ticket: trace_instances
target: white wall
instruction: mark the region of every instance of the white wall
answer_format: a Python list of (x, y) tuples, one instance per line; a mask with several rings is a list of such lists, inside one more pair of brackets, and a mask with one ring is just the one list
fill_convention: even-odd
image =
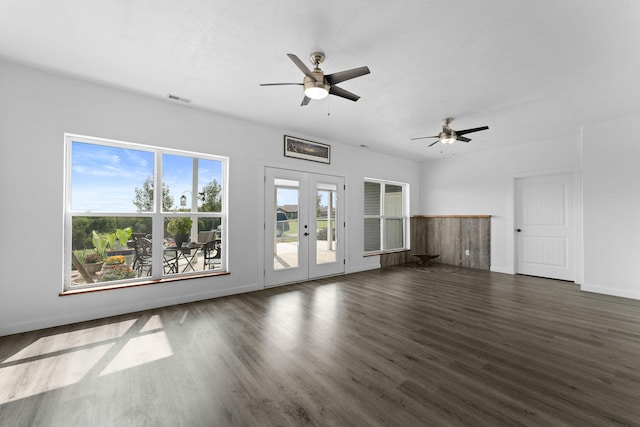
[[(640, 122), (640, 116), (635, 116), (583, 126), (584, 199), (584, 290), (640, 299), (640, 138), (637, 127)], [(620, 137), (611, 138), (612, 134)]]
[[(313, 137), (233, 119), (162, 100), (151, 98), (0, 61), (0, 199), (2, 203), (0, 265), (0, 335), (155, 307), (259, 289), (263, 287), (262, 219), (260, 215), (263, 198), (262, 173), (266, 165), (344, 176), (347, 184), (347, 272), (379, 267), (379, 257), (363, 257), (362, 212), (363, 176), (408, 182), (413, 190), (412, 212), (417, 211), (420, 169), (417, 163), (371, 152), (332, 141), (322, 141)], [(63, 279), (62, 239), (63, 233), (64, 132), (227, 156), (230, 158), (229, 245), (228, 250), (230, 275), (60, 297)], [(290, 134), (332, 144), (332, 165), (324, 165), (282, 157), (283, 134)]]
[(513, 185), (515, 177), (546, 173), (551, 171), (568, 170), (579, 170), (581, 159), (581, 139), (579, 134), (543, 141), (533, 144), (515, 145), (502, 149), (459, 156), (452, 156), (422, 163), (421, 188), (421, 202), (420, 215), (492, 215), (491, 224), (491, 271), (514, 274), (513, 227)]

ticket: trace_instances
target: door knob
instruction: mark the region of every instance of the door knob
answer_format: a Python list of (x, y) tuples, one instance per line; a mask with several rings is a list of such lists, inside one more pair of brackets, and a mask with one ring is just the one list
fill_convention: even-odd
[(523, 231), (519, 228), (515, 231), (519, 232)]

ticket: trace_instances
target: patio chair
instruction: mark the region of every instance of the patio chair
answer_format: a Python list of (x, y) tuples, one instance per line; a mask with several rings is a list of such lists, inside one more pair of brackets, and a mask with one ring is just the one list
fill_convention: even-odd
[(152, 244), (151, 240), (143, 237), (138, 237), (140, 238), (135, 239), (135, 259), (133, 265), (133, 269), (137, 272), (139, 278), (143, 273), (146, 268), (146, 275), (149, 276), (151, 275), (152, 262)]
[(135, 240), (139, 238), (143, 238), (146, 237), (150, 239), (150, 236), (145, 235), (145, 233), (133, 233), (131, 234), (131, 238), (127, 243), (127, 247), (131, 249), (134, 249), (135, 247)]
[(198, 234), (198, 243), (203, 244), (204, 244), (214, 239), (214, 231), (200, 231)]
[(145, 236), (145, 234), (143, 233), (132, 233), (131, 239), (127, 243), (128, 248), (133, 249), (134, 249), (134, 260), (131, 266), (133, 270), (136, 270), (139, 262), (139, 259), (136, 252), (135, 251), (135, 241), (140, 238), (145, 238), (145, 237), (150, 240), (151, 240), (151, 236)]
[(204, 244), (202, 249), (204, 254), (203, 270), (208, 269), (214, 269), (216, 264), (221, 264), (221, 241), (216, 239), (217, 240), (212, 240)]

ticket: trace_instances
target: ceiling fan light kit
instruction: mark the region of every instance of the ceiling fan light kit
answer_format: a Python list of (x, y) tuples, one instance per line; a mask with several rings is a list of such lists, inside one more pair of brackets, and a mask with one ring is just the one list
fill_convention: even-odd
[(455, 132), (450, 133), (452, 134), (447, 134), (443, 132), (440, 132), (439, 137), (439, 141), (444, 144), (453, 144), (456, 140), (456, 136)]
[(329, 85), (321, 81), (313, 80), (307, 76), (305, 76), (303, 86), (304, 84), (304, 94), (311, 99), (318, 100), (326, 98), (329, 94)]

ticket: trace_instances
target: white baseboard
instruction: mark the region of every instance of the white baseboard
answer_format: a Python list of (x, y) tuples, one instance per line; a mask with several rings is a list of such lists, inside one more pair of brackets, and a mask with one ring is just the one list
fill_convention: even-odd
[(345, 272), (345, 274), (349, 274), (354, 273), (366, 271), (373, 270), (381, 268), (381, 264), (376, 264), (378, 265), (373, 265), (359, 266), (348, 268)]
[(508, 268), (491, 266), (490, 269), (491, 272), (494, 272), (508, 274), (512, 274), (510, 275), (516, 274)]
[(304, 280), (299, 280), (288, 282), (279, 283), (270, 285), (265, 285), (264, 289), (268, 289), (295, 284), (302, 283), (309, 281), (317, 280), (326, 278), (344, 276), (342, 275), (348, 274), (378, 269), (380, 268), (380, 264), (376, 266), (362, 266), (355, 268), (350, 269), (342, 273), (335, 274), (331, 274), (324, 276), (315, 277), (310, 279)]
[(606, 288), (595, 286), (582, 284), (580, 287), (581, 291), (590, 292), (601, 294), (632, 299), (640, 300), (640, 292), (636, 292), (611, 288)]
[(67, 313), (60, 315), (31, 320), (27, 322), (16, 323), (9, 325), (2, 325), (0, 328), (0, 336), (8, 335), (47, 328), (80, 322), (136, 312), (179, 304), (189, 303), (209, 299), (261, 290), (262, 286), (255, 284), (252, 284), (243, 286), (231, 288), (218, 289), (210, 291), (158, 299), (119, 305), (105, 308), (101, 310), (96, 310)]

